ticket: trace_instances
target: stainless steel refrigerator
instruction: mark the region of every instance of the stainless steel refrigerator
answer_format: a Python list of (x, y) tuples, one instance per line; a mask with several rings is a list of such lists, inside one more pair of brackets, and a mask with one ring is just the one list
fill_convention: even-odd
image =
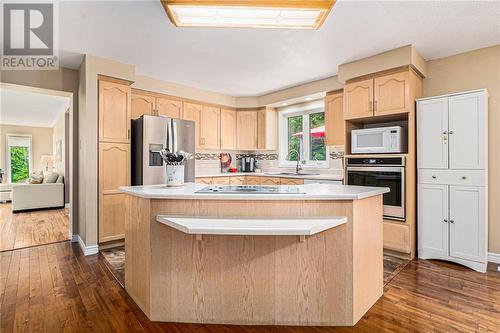
[[(164, 162), (159, 153), (163, 148), (167, 148), (172, 152), (177, 152), (181, 150), (195, 154), (195, 122), (159, 116), (142, 115), (139, 119), (132, 120), (131, 143), (132, 152), (131, 157), (132, 164), (131, 167), (131, 185), (145, 185), (166, 184), (166, 170)], [(194, 182), (195, 178), (195, 161), (194, 158), (186, 162), (185, 167), (185, 182)]]

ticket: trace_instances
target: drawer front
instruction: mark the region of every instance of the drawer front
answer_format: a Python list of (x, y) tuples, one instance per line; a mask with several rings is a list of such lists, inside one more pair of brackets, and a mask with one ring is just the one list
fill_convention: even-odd
[(262, 177), (261, 180), (261, 185), (280, 185), (280, 178), (274, 177)]
[(281, 178), (281, 180), (280, 184), (283, 185), (303, 185), (304, 183), (304, 179), (292, 178)]
[(230, 177), (213, 177), (212, 184), (217, 185), (229, 185), (230, 183)]
[(243, 185), (245, 182), (245, 178), (244, 176), (238, 177), (240, 176), (232, 176), (234, 177), (230, 177), (230, 184), (233, 185)]
[(246, 176), (245, 179), (245, 185), (260, 185), (261, 181), (261, 177), (257, 176)]
[(418, 173), (418, 182), (425, 184), (446, 184), (453, 185), (476, 186), (485, 186), (487, 183), (486, 172), (482, 170), (453, 170), (421, 169)]
[(196, 178), (195, 181), (196, 183), (201, 184), (205, 184), (209, 185), (213, 184), (213, 178), (207, 177), (203, 177), (205, 178)]

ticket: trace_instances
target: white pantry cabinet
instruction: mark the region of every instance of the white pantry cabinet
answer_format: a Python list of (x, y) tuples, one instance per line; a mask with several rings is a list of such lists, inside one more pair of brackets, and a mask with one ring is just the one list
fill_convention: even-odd
[(488, 144), (487, 121), (487, 90), (476, 91), (417, 100), (417, 128), (418, 204), (418, 257), (424, 259), (441, 259), (455, 262), (485, 273), (487, 264), (488, 224), (487, 148)]

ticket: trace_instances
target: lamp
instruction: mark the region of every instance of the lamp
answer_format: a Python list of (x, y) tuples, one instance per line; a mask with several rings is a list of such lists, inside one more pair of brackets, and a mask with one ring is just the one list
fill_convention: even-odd
[(335, 0), (261, 0), (165, 0), (160, 0), (171, 22), (178, 27), (235, 27), (260, 28), (316, 29), (322, 25), (334, 4)]
[(53, 155), (41, 155), (41, 159), (40, 161), (43, 165), (44, 163), (46, 167), (45, 171), (48, 171), (49, 169), (49, 164), (51, 168), (53, 165)]

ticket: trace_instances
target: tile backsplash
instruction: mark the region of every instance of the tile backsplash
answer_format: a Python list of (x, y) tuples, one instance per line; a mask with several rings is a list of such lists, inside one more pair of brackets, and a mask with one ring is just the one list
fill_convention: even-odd
[[(256, 158), (258, 168), (265, 172), (281, 172), (294, 171), (289, 168), (281, 168), (279, 165), (279, 153), (276, 151), (268, 151), (264, 152), (260, 151), (251, 151), (247, 152), (235, 151), (204, 151), (195, 153), (196, 165), (196, 175), (199, 176), (217, 174), (221, 172), (220, 167), (220, 162), (219, 157), (222, 152), (231, 154), (232, 160), (232, 166), (239, 167), (239, 160), (243, 157), (247, 157), (251, 156)], [(325, 169), (317, 169), (317, 172), (324, 174), (343, 174), (343, 158), (344, 154), (343, 150), (336, 147), (331, 147), (329, 156), (330, 158), (330, 167)]]

